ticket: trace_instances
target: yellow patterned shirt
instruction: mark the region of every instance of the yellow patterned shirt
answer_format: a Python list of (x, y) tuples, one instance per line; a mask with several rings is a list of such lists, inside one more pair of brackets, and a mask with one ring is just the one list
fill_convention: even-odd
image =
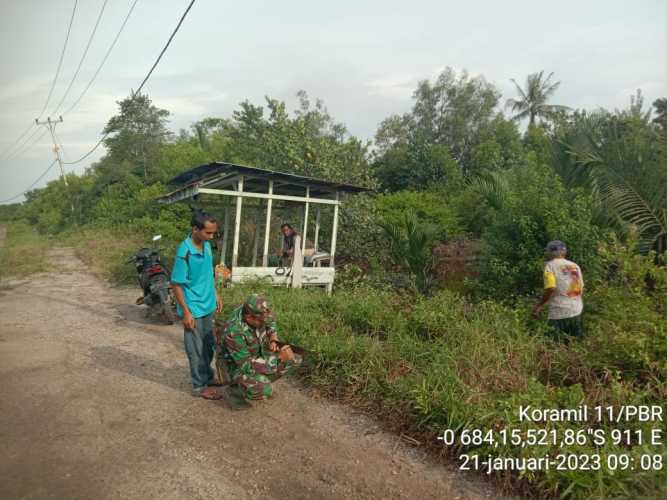
[(548, 303), (549, 307), (548, 319), (563, 319), (578, 316), (583, 311), (583, 304), (582, 297), (584, 285), (583, 278), (581, 270), (577, 264), (564, 258), (558, 258), (548, 261), (544, 270), (544, 289), (555, 288), (555, 291)]

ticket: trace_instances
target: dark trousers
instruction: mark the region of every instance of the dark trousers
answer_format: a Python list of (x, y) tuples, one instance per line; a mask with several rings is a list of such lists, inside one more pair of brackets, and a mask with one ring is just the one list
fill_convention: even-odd
[(209, 315), (195, 319), (195, 326), (193, 330), (184, 330), (184, 342), (185, 348), (189, 362), (193, 389), (199, 391), (214, 379), (214, 373), (211, 364), (213, 359), (215, 343), (213, 333), (213, 312)]
[(584, 331), (581, 313), (580, 315), (573, 317), (561, 319), (554, 319), (548, 320), (548, 324), (555, 330), (557, 337), (561, 337), (563, 334), (571, 337), (579, 338), (583, 337)]

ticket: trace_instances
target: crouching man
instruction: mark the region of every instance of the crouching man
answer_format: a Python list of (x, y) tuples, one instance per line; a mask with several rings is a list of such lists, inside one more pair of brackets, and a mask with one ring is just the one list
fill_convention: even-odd
[(301, 358), (295, 355), (289, 345), (280, 346), (274, 317), (264, 296), (253, 294), (248, 297), (244, 304), (234, 310), (223, 326), (218, 340), (219, 367), (230, 382), (230, 389), (232, 397), (254, 400), (266, 399), (272, 395), (271, 383), (300, 364)]

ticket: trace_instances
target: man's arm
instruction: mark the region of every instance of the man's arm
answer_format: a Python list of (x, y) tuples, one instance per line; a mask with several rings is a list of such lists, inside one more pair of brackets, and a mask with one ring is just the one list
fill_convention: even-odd
[(183, 289), (183, 285), (188, 283), (188, 263), (184, 257), (179, 255), (180, 247), (175, 258), (170, 280), (172, 285), (172, 289), (175, 297), (183, 312), (183, 316), (182, 321), (185, 328), (191, 331), (195, 326), (195, 321), (186, 303)]
[(241, 373), (248, 375), (258, 374), (269, 375), (275, 373), (275, 367), (266, 362), (263, 358), (252, 358), (250, 353), (244, 336), (239, 333), (234, 333), (230, 334), (225, 334), (224, 341), (225, 348)]
[(534, 307), (533, 312), (533, 316), (538, 317), (541, 312), (543, 308), (549, 301), (554, 294), (556, 290), (557, 285), (555, 275), (547, 268), (544, 272), (544, 289), (542, 297), (540, 301)]
[(194, 329), (195, 325), (195, 320), (190, 311), (186, 303), (184, 293), (181, 285), (176, 283), (172, 283), (172, 289), (174, 293), (175, 298), (178, 303), (183, 311), (183, 315), (182, 322), (185, 328), (189, 330)]
[(555, 293), (556, 289), (555, 287), (549, 288), (544, 289), (542, 297), (539, 303), (534, 306), (533, 312), (533, 316), (538, 317), (544, 307)]
[(213, 283), (213, 289), (215, 294), (216, 304), (216, 313), (220, 313), (222, 310), (222, 303), (221, 298), (216, 287), (216, 281), (215, 274), (214, 272)]

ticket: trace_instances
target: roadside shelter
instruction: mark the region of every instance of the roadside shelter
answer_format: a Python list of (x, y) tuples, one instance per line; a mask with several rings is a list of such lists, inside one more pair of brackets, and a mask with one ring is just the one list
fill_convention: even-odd
[[(370, 191), (367, 188), (253, 167), (220, 162), (215, 162), (196, 167), (180, 174), (168, 182), (176, 189), (160, 197), (158, 201), (162, 203), (192, 202), (210, 211), (224, 214), (219, 244), (220, 262), (231, 268), (231, 282), (236, 283), (256, 279), (267, 279), (273, 284), (293, 287), (312, 286), (324, 286), (330, 294), (333, 286), (335, 274), (334, 267), (340, 202), (343, 195)], [(270, 264), (270, 244), (273, 234), (278, 234), (275, 212), (281, 209), (290, 208), (292, 214), (298, 213), (299, 225), (295, 228), (301, 235), (298, 256), (302, 254), (312, 230), (315, 254), (305, 267), (303, 258), (295, 258), (290, 269)], [(248, 223), (254, 227), (252, 243), (245, 242), (247, 262), (239, 262), (239, 255), (244, 201), (253, 208), (254, 219)], [(261, 225), (264, 229), (262, 250), (260, 254)], [(322, 241), (323, 227), (328, 234), (328, 242)], [(322, 216), (326, 213), (332, 218), (326, 220)], [(215, 206), (218, 210), (209, 210), (209, 205)], [(231, 253), (228, 247), (231, 238)]]

